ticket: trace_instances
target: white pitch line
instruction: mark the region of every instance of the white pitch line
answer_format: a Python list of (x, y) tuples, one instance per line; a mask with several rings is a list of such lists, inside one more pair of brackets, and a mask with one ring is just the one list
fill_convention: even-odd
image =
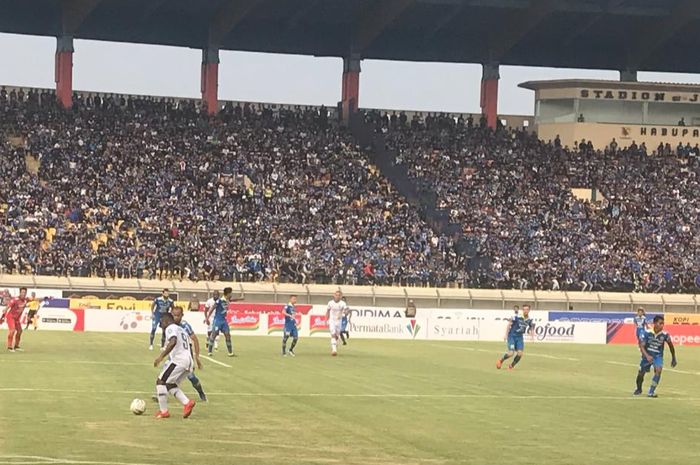
[[(207, 394), (212, 396), (247, 397), (328, 398), (383, 398), (416, 399), (428, 398), (441, 399), (493, 399), (572, 400), (631, 400), (636, 398), (629, 396), (603, 396), (581, 395), (521, 395), (499, 394), (465, 394), (457, 393), (451, 394), (431, 393), (379, 393), (375, 394), (367, 393), (268, 393), (243, 392), (220, 392)], [(151, 394), (151, 391), (134, 391), (130, 390), (116, 391), (96, 391), (65, 389), (19, 388), (0, 388), (0, 392), (40, 392), (63, 393), (90, 394)], [(700, 401), (700, 397), (664, 397), (664, 399), (674, 400)]]
[[(669, 372), (683, 374), (699, 376), (700, 372), (696, 372), (681, 370), (674, 368), (668, 368), (664, 367), (664, 372)], [(625, 366), (630, 367), (634, 367), (638, 368), (639, 364), (630, 363), (626, 362), (610, 361), (606, 361), (606, 363), (614, 365)]]
[[(432, 347), (435, 347), (449, 349), (453, 349), (469, 351), (473, 351), (485, 353), (497, 353), (497, 351), (484, 349), (480, 349), (468, 347), (463, 347), (450, 345), (428, 344)], [(555, 356), (546, 354), (542, 354), (530, 352), (525, 352), (524, 356), (536, 357), (559, 360), (574, 361), (580, 361), (576, 358)]]
[[(61, 361), (60, 364), (76, 364), (99, 365), (128, 366), (143, 366), (148, 364), (148, 362), (119, 362), (101, 361), (79, 360), (75, 360), (71, 361)], [(0, 360), (0, 362), (21, 363), (28, 363), (33, 364), (44, 363), (55, 364), (58, 362), (55, 360), (44, 360), (22, 359), (23, 360), (15, 359), (5, 358)]]
[[(151, 464), (146, 464), (126, 462), (104, 461), (66, 459), (38, 456), (27, 456), (7, 455), (5, 456), (0, 456), (0, 459), (7, 460), (9, 461), (0, 462), (0, 464), (17, 465), (23, 464), (27, 465), (32, 464), (66, 464), (89, 465), (149, 465)], [(19, 459), (23, 461), (16, 461), (12, 459)]]
[(232, 368), (232, 366), (216, 360), (213, 358), (210, 357), (202, 359), (208, 361), (209, 361), (224, 367), (231, 368)]

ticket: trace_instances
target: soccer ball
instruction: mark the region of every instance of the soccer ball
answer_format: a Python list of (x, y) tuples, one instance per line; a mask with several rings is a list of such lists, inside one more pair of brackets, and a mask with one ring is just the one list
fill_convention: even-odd
[(135, 415), (140, 415), (144, 413), (146, 409), (146, 403), (144, 400), (140, 399), (134, 399), (131, 404), (130, 407), (131, 412)]

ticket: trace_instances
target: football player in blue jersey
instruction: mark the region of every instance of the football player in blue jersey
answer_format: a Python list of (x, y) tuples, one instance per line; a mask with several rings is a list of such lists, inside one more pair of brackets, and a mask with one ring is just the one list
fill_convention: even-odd
[(212, 323), (212, 332), (208, 341), (208, 356), (213, 356), (212, 352), (215, 341), (219, 333), (223, 333), (225, 338), (229, 357), (235, 357), (233, 350), (230, 329), (227, 321), (228, 305), (231, 300), (232, 288), (227, 286), (223, 291), (223, 295), (216, 299), (212, 308), (206, 312), (206, 322), (209, 323), (212, 313), (214, 316)]
[[(152, 325), (149, 342), (149, 350), (153, 350), (153, 343), (156, 332), (160, 324), (160, 319), (162, 315), (169, 312), (173, 305), (173, 300), (169, 298), (169, 293), (168, 289), (163, 289), (162, 295), (154, 299), (152, 306)], [(163, 350), (165, 343), (165, 331), (162, 329), (161, 346), (161, 350)]]
[(638, 342), (639, 343), (644, 335), (647, 331), (648, 327), (645, 310), (641, 307), (637, 308), (637, 313), (634, 319), (635, 327), (636, 325), (636, 334)]
[(282, 355), (285, 356), (287, 355), (286, 345), (289, 338), (292, 337), (292, 342), (288, 353), (290, 356), (295, 357), (294, 349), (298, 341), (298, 331), (295, 318), (297, 297), (296, 295), (291, 295), (288, 304), (285, 305), (283, 312), (285, 319), (285, 324), (282, 345)]
[[(351, 316), (351, 312), (348, 306), (344, 311), (341, 320), (340, 337), (342, 341), (343, 345), (347, 345), (347, 341), (350, 337), (349, 335), (349, 331)], [(347, 303), (346, 297), (342, 297), (342, 300)]]
[[(202, 369), (202, 365), (200, 357), (200, 346), (199, 341), (193, 329), (189, 323), (183, 319), (184, 311), (182, 307), (176, 306), (171, 312), (174, 319), (175, 323), (181, 326), (189, 337), (192, 344), (193, 356), (195, 362), (198, 369)], [(202, 401), (207, 401), (207, 398), (200, 381), (193, 371), (187, 376)]]
[(524, 346), (524, 335), (527, 333), (533, 336), (534, 326), (534, 322), (529, 316), (530, 306), (526, 304), (522, 308), (523, 316), (515, 314), (509, 320), (506, 332), (505, 339), (507, 342), (507, 350), (503, 355), (496, 363), (497, 369), (500, 369), (505, 361), (511, 357), (515, 356), (512, 363), (507, 367), (510, 371), (517, 365), (523, 356)]
[(663, 359), (664, 345), (667, 344), (672, 356), (671, 366), (676, 368), (677, 364), (675, 349), (670, 336), (664, 329), (664, 316), (658, 315), (653, 318), (653, 331), (646, 331), (639, 342), (639, 346), (642, 353), (642, 357), (638, 374), (636, 380), (636, 389), (633, 395), (640, 395), (642, 392), (642, 387), (645, 375), (654, 366), (654, 374), (647, 396), (653, 398), (657, 397), (656, 389), (660, 381), (663, 365)]

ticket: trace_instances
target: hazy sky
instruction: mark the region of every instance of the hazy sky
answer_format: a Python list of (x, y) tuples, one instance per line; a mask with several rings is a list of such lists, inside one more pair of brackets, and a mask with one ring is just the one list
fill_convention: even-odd
[[(76, 40), (73, 72), (74, 88), (80, 90), (188, 97), (199, 97), (201, 52), (196, 49)], [(340, 98), (342, 63), (341, 59), (222, 51), (220, 55), (219, 93), (220, 99), (286, 103), (335, 105)], [(400, 62), (364, 60), (360, 81), (360, 106), (366, 108), (407, 109), (430, 111), (479, 112), (479, 86), (481, 66), (470, 65)], [(54, 87), (55, 38), (5, 34), (0, 34), (0, 84), (39, 87)], [(499, 95), (499, 114), (533, 114), (534, 93), (517, 87), (519, 83), (529, 80), (572, 78), (618, 79), (618, 72), (606, 71), (501, 66), (501, 77)], [(700, 75), (661, 73), (639, 73), (639, 80), (700, 83)]]

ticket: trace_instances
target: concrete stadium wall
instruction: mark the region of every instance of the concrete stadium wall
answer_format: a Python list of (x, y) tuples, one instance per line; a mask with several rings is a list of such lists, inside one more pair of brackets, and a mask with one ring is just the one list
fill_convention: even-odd
[(340, 288), (352, 306), (394, 307), (405, 308), (409, 298), (413, 300), (418, 308), (463, 309), (509, 309), (516, 305), (530, 304), (535, 310), (568, 310), (570, 306), (575, 310), (606, 311), (631, 311), (640, 305), (651, 311), (699, 313), (697, 294), (659, 294), (592, 292), (569, 292), (401, 287), (312, 285), (261, 283), (199, 282), (182, 281), (59, 277), (0, 274), (0, 289), (15, 289), (23, 286), (36, 290), (41, 297), (41, 289), (61, 290), (65, 297), (88, 295), (128, 295), (138, 300), (147, 295), (157, 295), (165, 287), (178, 294), (178, 300), (189, 301), (194, 293), (199, 301), (205, 301), (213, 291), (229, 286), (247, 302), (276, 303), (286, 302), (290, 294), (298, 294), (300, 303), (318, 305), (327, 303), (334, 291)]

